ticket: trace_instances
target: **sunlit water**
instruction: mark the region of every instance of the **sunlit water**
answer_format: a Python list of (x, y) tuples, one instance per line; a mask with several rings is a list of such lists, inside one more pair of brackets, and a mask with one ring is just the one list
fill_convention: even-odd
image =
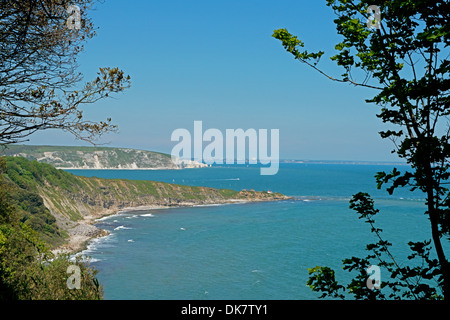
[(374, 176), (377, 171), (389, 171), (392, 166), (367, 165), (290, 164), (281, 164), (278, 175), (261, 177), (259, 168), (242, 166), (179, 170), (73, 170), (74, 174), (112, 178), (152, 180), (183, 184), (207, 186), (218, 188), (268, 190), (280, 192), (295, 198), (286, 201), (190, 207), (123, 213), (100, 220), (97, 227), (109, 230), (110, 236), (93, 240), (84, 254), (90, 256), (104, 290), (104, 299), (316, 299), (318, 295), (306, 286), (309, 268), (319, 265), (333, 267), (339, 280), (349, 280), (349, 274), (341, 269), (342, 259), (354, 256), (366, 256), (365, 245), (376, 240), (370, 232), (370, 226), (359, 219), (356, 213), (349, 209), (349, 201), (352, 195), (360, 191), (371, 193), (380, 212), (376, 219), (386, 239), (393, 243), (392, 251), (401, 263), (408, 263), (408, 241), (430, 239), (429, 224), (424, 214), (423, 195), (405, 190), (390, 196), (384, 190), (376, 190)]

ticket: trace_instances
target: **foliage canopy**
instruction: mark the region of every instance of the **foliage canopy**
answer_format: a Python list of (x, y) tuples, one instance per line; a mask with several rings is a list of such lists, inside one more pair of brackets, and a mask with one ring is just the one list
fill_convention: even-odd
[[(95, 80), (81, 84), (82, 76), (77, 70), (77, 57), (83, 50), (84, 43), (96, 34), (93, 24), (87, 13), (94, 5), (94, 0), (8, 0), (0, 2), (0, 146), (21, 142), (36, 131), (48, 129), (59, 129), (72, 133), (75, 137), (92, 143), (104, 133), (117, 130), (110, 118), (97, 122), (85, 119), (81, 107), (105, 98), (112, 93), (118, 93), (129, 87), (131, 78), (118, 68), (101, 67)], [(53, 257), (47, 245), (62, 237), (53, 217), (33, 188), (37, 176), (32, 176), (29, 171), (9, 170), (12, 177), (4, 178), (5, 169), (4, 159), (1, 159), (0, 182), (0, 299), (98, 299), (102, 297), (102, 289), (95, 277), (95, 271), (83, 261), (71, 262), (68, 256)], [(79, 265), (81, 272), (81, 290), (71, 290), (66, 287), (67, 267), (73, 264)], [(10, 182), (15, 179), (16, 185)]]
[[(447, 186), (450, 175), (450, 126), (448, 121), (450, 113), (450, 60), (450, 2), (443, 0), (383, 0), (376, 3), (381, 13), (379, 28), (373, 28), (369, 23), (372, 12), (369, 8), (374, 1), (327, 0), (327, 5), (333, 9), (336, 15), (335, 21), (337, 33), (342, 36), (342, 41), (335, 45), (337, 53), (329, 58), (344, 70), (340, 76), (331, 75), (317, 66), (325, 53), (321, 51), (312, 53), (304, 50), (304, 43), (285, 29), (274, 30), (273, 37), (281, 41), (284, 48), (297, 60), (313, 68), (331, 80), (375, 90), (376, 94), (365, 102), (376, 104), (381, 109), (377, 116), (391, 127), (380, 133), (381, 138), (393, 140), (395, 147), (394, 152), (412, 167), (403, 173), (396, 169), (391, 172), (378, 172), (375, 176), (378, 188), (387, 185), (387, 190), (391, 195), (397, 188), (406, 187), (423, 191), (426, 199), (426, 214), (430, 220), (431, 239), (418, 243), (408, 243), (413, 252), (409, 258), (421, 258), (425, 267), (399, 267), (389, 252), (390, 243), (382, 239), (381, 230), (374, 227), (374, 218), (377, 212), (368, 194), (360, 193), (352, 198), (351, 207), (372, 226), (371, 231), (375, 233), (380, 242), (366, 246), (370, 253), (365, 259), (353, 258), (344, 260), (344, 270), (356, 270), (360, 273), (346, 288), (357, 298), (405, 298), (428, 299), (441, 298), (450, 299), (450, 265), (441, 243), (450, 238), (450, 192)], [(317, 267), (310, 270), (311, 277), (308, 283), (314, 291), (323, 292), (323, 296), (343, 298), (344, 286), (338, 284), (331, 269), (326, 267)], [(388, 295), (368, 290), (365, 284), (367, 277), (365, 270), (375, 258), (380, 260), (378, 264), (389, 270), (394, 282), (386, 282), (385, 286), (391, 287), (392, 293)], [(421, 281), (412, 281), (413, 277), (422, 280), (434, 280), (438, 285), (433, 286)], [(438, 259), (431, 259), (429, 255), (433, 247)]]
[[(0, 145), (5, 145), (25, 141), (27, 136), (39, 130), (55, 128), (72, 133), (76, 138), (92, 142), (103, 133), (116, 130), (116, 126), (112, 125), (110, 117), (105, 121), (95, 122), (85, 119), (81, 107), (107, 97), (112, 93), (119, 93), (130, 86), (130, 78), (117, 68), (104, 67), (99, 69), (98, 75), (93, 81), (80, 85), (83, 76), (77, 70), (77, 57), (82, 52), (84, 43), (95, 35), (95, 29), (87, 13), (93, 5), (94, 0), (25, 0), (23, 1), (0, 1)], [(79, 10), (80, 28), (69, 28), (67, 23), (74, 13), (68, 10), (69, 6), (76, 6)]]

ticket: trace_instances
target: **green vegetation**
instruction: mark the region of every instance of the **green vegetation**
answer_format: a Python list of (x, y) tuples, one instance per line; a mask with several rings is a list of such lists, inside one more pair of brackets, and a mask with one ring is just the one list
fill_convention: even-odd
[[(424, 194), (426, 208), (425, 212), (430, 224), (422, 227), (430, 229), (431, 239), (420, 242), (408, 242), (412, 253), (408, 256), (411, 266), (399, 266), (390, 251), (391, 243), (383, 238), (381, 229), (375, 227), (375, 217), (379, 210), (374, 208), (374, 202), (367, 193), (361, 192), (353, 196), (349, 207), (357, 212), (359, 217), (368, 223), (379, 241), (367, 245), (368, 256), (362, 258), (354, 257), (343, 260), (344, 270), (357, 272), (356, 276), (347, 286), (339, 285), (334, 276), (334, 271), (327, 267), (310, 268), (310, 279), (307, 284), (315, 291), (323, 293), (323, 297), (345, 298), (344, 291), (348, 292), (358, 299), (450, 299), (450, 262), (444, 248), (450, 238), (450, 190), (447, 185), (450, 178), (450, 126), (448, 121), (450, 102), (449, 82), (450, 64), (449, 55), (450, 33), (449, 22), (450, 2), (443, 0), (388, 0), (374, 2), (362, 0), (327, 0), (327, 5), (336, 13), (335, 26), (342, 40), (335, 47), (337, 53), (329, 58), (344, 72), (338, 77), (317, 66), (324, 55), (324, 51), (310, 52), (303, 49), (304, 43), (285, 29), (274, 30), (273, 35), (295, 59), (319, 72), (330, 80), (370, 89), (375, 94), (365, 101), (377, 105), (380, 111), (377, 115), (390, 129), (379, 133), (381, 138), (393, 141), (396, 148), (392, 151), (412, 167), (402, 172), (394, 168), (392, 172), (378, 172), (375, 177), (378, 189), (386, 185), (386, 190), (390, 195), (398, 188), (405, 187), (412, 191), (419, 190)], [(373, 264), (379, 265), (390, 277), (384, 277), (380, 290), (369, 290), (366, 285), (367, 275), (366, 268)], [(378, 14), (373, 14), (374, 7), (381, 12), (381, 20), (376, 21)], [(434, 250), (437, 259), (432, 259), (429, 254)]]
[(97, 168), (117, 168), (121, 169), (160, 168), (164, 168), (175, 169), (180, 167), (173, 163), (169, 154), (125, 148), (97, 147), (51, 146), (36, 146), (14, 145), (8, 145), (3, 153), (6, 156), (19, 156), (27, 158), (29, 160), (37, 160), (43, 163), (47, 163), (59, 168), (84, 168), (88, 169)]
[(79, 186), (79, 180), (73, 175), (62, 170), (59, 170), (48, 164), (43, 164), (36, 161), (30, 161), (24, 158), (18, 157), (6, 157), (6, 174), (9, 178), (13, 182), (21, 188), (38, 193), (38, 187), (46, 184), (47, 183), (51, 185), (60, 187), (68, 191), (74, 191), (76, 186)]
[[(92, 82), (82, 83), (83, 75), (77, 71), (77, 56), (81, 52), (86, 41), (95, 35), (94, 26), (88, 14), (95, 1), (89, 0), (25, 0), (21, 1), (0, 1), (0, 48), (0, 146), (5, 146), (23, 141), (37, 131), (53, 128), (69, 132), (79, 139), (92, 142), (106, 132), (115, 132), (117, 128), (108, 117), (105, 121), (96, 122), (85, 118), (81, 108), (120, 92), (130, 86), (130, 78), (117, 68), (100, 68), (96, 78)], [(68, 192), (77, 189), (77, 179), (48, 167), (17, 159), (17, 162), (0, 158), (0, 300), (7, 299), (98, 299), (102, 297), (102, 289), (95, 277), (95, 271), (81, 261), (71, 262), (67, 256), (54, 257), (48, 248), (60, 244), (66, 233), (59, 228), (52, 210), (44, 205), (51, 195), (62, 211), (66, 209), (66, 203), (56, 201), (57, 192), (50, 187), (53, 183)], [(80, 270), (81, 290), (69, 290), (66, 284), (68, 265), (78, 264)], [(71, 4), (80, 9), (83, 26), (74, 33), (67, 25), (67, 9)], [(77, 218), (77, 213), (68, 209), (73, 220)]]
[[(26, 137), (39, 130), (56, 129), (63, 130), (72, 134), (79, 139), (92, 142), (104, 133), (117, 131), (117, 126), (113, 125), (111, 118), (107, 117), (104, 121), (97, 122), (84, 118), (83, 109), (100, 100), (105, 99), (130, 87), (131, 79), (116, 67), (99, 68), (96, 78), (89, 82), (84, 82), (82, 74), (77, 71), (78, 65), (77, 60), (78, 54), (82, 52), (86, 41), (95, 35), (95, 29), (89, 14), (95, 0), (26, 0), (22, 1), (0, 1), (1, 22), (0, 27), (0, 81), (2, 88), (0, 99), (1, 120), (0, 125), (0, 146), (26, 141)], [(79, 7), (83, 27), (74, 32), (67, 26), (67, 8), (72, 5)]]
[(179, 185), (153, 181), (140, 181), (76, 176), (47, 164), (32, 161), (19, 157), (1, 157), (0, 190), (0, 299), (98, 299), (102, 297), (102, 289), (95, 277), (96, 271), (83, 261), (74, 262), (81, 268), (82, 282), (82, 290), (69, 290), (66, 285), (68, 275), (66, 271), (68, 266), (74, 264), (66, 255), (56, 257), (49, 251), (67, 240), (67, 231), (64, 224), (58, 225), (55, 219), (74, 221), (83, 220), (84, 215), (93, 215), (100, 216), (106, 212), (110, 213), (126, 207), (146, 205), (177, 206), (182, 205), (229, 202), (235, 200), (266, 201), (288, 198), (277, 193), (237, 191), (224, 189), (220, 190), (211, 188)]
[[(60, 234), (53, 218), (44, 206), (40, 196), (27, 189), (23, 189), (11, 182), (4, 173), (6, 169), (5, 158), (0, 158), (1, 173), (0, 178), (0, 300), (15, 299), (100, 299), (102, 295), (102, 289), (95, 277), (96, 271), (84, 262), (79, 260), (74, 262), (69, 260), (69, 256), (61, 255), (56, 259), (49, 250), (49, 242), (53, 242)], [(71, 290), (66, 287), (67, 275), (67, 267), (74, 264), (79, 265), (81, 272), (81, 290)], [(23, 171), (25, 177), (29, 177), (27, 173)]]
[(222, 203), (234, 200), (276, 200), (285, 198), (282, 194), (276, 193), (248, 192), (223, 189), (219, 190), (205, 187), (179, 185), (153, 181), (117, 179), (103, 179), (95, 177), (76, 176), (47, 164), (29, 160), (19, 157), (4, 157), (5, 163), (4, 179), (9, 185), (10, 203), (19, 215), (21, 221), (40, 234), (47, 243), (52, 246), (58, 246), (67, 238), (66, 229), (57, 226), (55, 217), (62, 217), (71, 221), (82, 220), (84, 216), (89, 215), (100, 216), (104, 212), (112, 213), (126, 207), (131, 207), (151, 205), (168, 206), (213, 203)]
[(21, 158), (15, 158), (14, 161), (5, 161), (6, 165), (4, 175), (6, 179), (4, 183), (8, 185), (10, 205), (13, 207), (21, 223), (28, 225), (33, 230), (39, 233), (43, 239), (51, 246), (56, 246), (61, 244), (67, 236), (65, 231), (59, 229), (56, 223), (56, 219), (45, 206), (43, 200), (38, 191), (38, 185), (44, 183), (44, 177), (47, 177), (50, 184), (56, 181), (68, 186), (71, 180), (60, 176), (65, 172), (55, 172), (59, 174), (50, 174), (52, 170), (52, 166), (39, 165), (35, 162), (31, 162)]

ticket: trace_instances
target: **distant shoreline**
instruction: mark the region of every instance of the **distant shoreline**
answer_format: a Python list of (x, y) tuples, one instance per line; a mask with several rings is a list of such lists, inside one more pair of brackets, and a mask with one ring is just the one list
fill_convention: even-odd
[(109, 168), (73, 168), (67, 167), (69, 168), (63, 167), (55, 167), (56, 169), (65, 170), (178, 170), (187, 169), (202, 168), (206, 168), (204, 167), (197, 167), (179, 168), (162, 167), (160, 168), (113, 168), (115, 167)]
[[(279, 164), (313, 164), (346, 165), (376, 165), (399, 166), (408, 166), (408, 164), (403, 162), (397, 162), (357, 161), (348, 161), (308, 160), (280, 160)], [(194, 167), (174, 168), (169, 167), (151, 168), (118, 168), (114, 167), (108, 168), (80, 168), (60, 167), (56, 167), (57, 169), (66, 170), (150, 170), (154, 171), (163, 170), (174, 170), (193, 169), (216, 168), (227, 168), (231, 166), (239, 166), (241, 167), (250, 164), (246, 163), (244, 164), (213, 164), (210, 166), (198, 166)], [(256, 165), (252, 164), (251, 167), (259, 167), (262, 165)]]

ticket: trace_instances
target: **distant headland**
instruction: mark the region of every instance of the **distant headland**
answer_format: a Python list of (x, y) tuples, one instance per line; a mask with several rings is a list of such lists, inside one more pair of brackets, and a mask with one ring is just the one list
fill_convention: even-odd
[(185, 160), (177, 159), (173, 162), (171, 155), (157, 152), (127, 148), (100, 147), (66, 146), (9, 145), (3, 152), (2, 155), (9, 156), (18, 156), (23, 157), (29, 160), (37, 160), (38, 162), (50, 164), (58, 169), (118, 169), (125, 170), (129, 169), (136, 170), (181, 169), (186, 168), (199, 168), (208, 167), (208, 165), (192, 160)]
[(4, 177), (14, 206), (17, 208), (21, 221), (39, 233), (42, 238), (54, 248), (58, 247), (69, 252), (80, 250), (89, 239), (104, 235), (105, 231), (94, 226), (95, 220), (122, 211), (145, 210), (176, 207), (234, 203), (284, 200), (292, 198), (279, 193), (267, 191), (217, 189), (206, 187), (181, 185), (147, 180), (107, 179), (94, 177), (76, 176), (66, 171), (57, 169), (51, 165), (16, 156), (17, 157), (5, 157)]

